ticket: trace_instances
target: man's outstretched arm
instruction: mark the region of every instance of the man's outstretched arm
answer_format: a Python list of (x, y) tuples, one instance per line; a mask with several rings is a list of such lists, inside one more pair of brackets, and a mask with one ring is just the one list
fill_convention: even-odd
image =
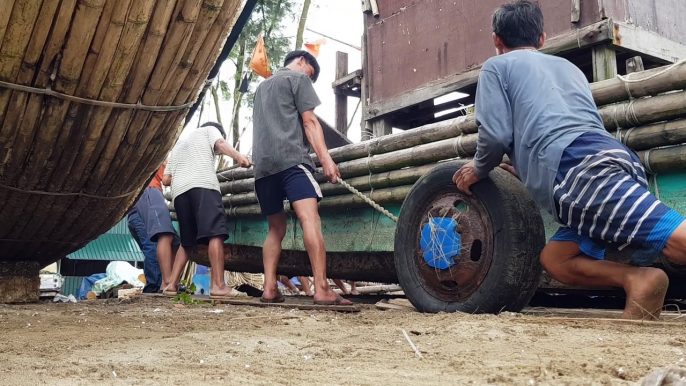
[(323, 171), (328, 180), (333, 183), (337, 182), (340, 175), (338, 168), (329, 154), (325, 141), (322, 127), (312, 109), (304, 112), (302, 116), (306, 137), (313, 148), (322, 166)]
[(250, 160), (231, 146), (225, 139), (221, 138), (215, 142), (215, 150), (219, 153), (223, 154), (230, 157), (236, 161), (241, 167), (248, 168), (251, 164)]

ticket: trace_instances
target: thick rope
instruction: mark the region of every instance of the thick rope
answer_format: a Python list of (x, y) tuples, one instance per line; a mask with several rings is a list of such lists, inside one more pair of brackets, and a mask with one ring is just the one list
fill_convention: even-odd
[(94, 199), (109, 200), (113, 200), (122, 199), (130, 196), (139, 192), (139, 189), (120, 195), (116, 196), (101, 196), (93, 195), (81, 192), (72, 192), (68, 193), (60, 192), (34, 191), (36, 190), (26, 190), (2, 184), (0, 184), (0, 189), (4, 189), (14, 191), (19, 193), (35, 195), (55, 196), (62, 197), (72, 197), (77, 196), (89, 198)]
[(398, 219), (397, 217), (380, 205), (368, 197), (363, 194), (358, 190), (343, 180), (339, 176), (338, 182), (352, 193), (383, 214), (392, 220), (397, 223)]
[[(680, 60), (666, 68), (656, 73), (651, 75), (644, 78), (636, 79), (630, 79), (630, 76), (623, 76), (618, 74), (616, 77), (625, 83), (638, 83), (650, 80), (656, 78), (665, 74), (671, 71), (682, 64), (686, 63), (686, 58)], [(631, 94), (629, 91), (628, 93), (630, 96)]]
[(190, 102), (179, 106), (155, 106), (143, 105), (140, 101), (135, 104), (122, 103), (96, 100), (78, 97), (54, 91), (51, 88), (43, 89), (11, 83), (0, 81), (0, 87), (23, 92), (51, 96), (71, 102), (86, 104), (110, 108), (119, 108), (157, 112), (167, 112), (176, 111), (188, 108), (192, 106), (194, 102)]

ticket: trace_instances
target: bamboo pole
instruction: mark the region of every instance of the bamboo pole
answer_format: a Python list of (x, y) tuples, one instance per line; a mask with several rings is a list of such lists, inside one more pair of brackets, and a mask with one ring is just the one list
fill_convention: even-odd
[[(24, 92), (6, 90), (11, 97), (10, 103), (7, 108), (6, 117), (1, 132), (6, 134), (0, 137), (0, 142), (7, 141), (4, 151), (5, 156), (0, 166), (0, 175), (4, 175), (10, 182), (16, 177), (17, 171), (23, 161), (20, 153), (25, 144), (27, 135), (20, 130), (24, 120), (27, 104), (28, 94)], [(42, 7), (36, 20), (35, 27), (29, 41), (15, 82), (22, 85), (31, 85), (38, 60), (39, 60), (57, 8), (58, 2), (45, 2)], [(26, 118), (31, 120), (31, 116)]]
[[(233, 1), (225, 1), (219, 14), (216, 18), (214, 24), (209, 30), (201, 48), (196, 57), (191, 68), (174, 100), (176, 105), (190, 102), (196, 100), (203, 86), (208, 74), (212, 68), (220, 51), (236, 21), (239, 15), (239, 11), (243, 6), (243, 2)], [(158, 144), (151, 149), (149, 146), (141, 160), (149, 160), (147, 168), (151, 165), (159, 165), (171, 149), (181, 131), (174, 137), (172, 142), (168, 138), (153, 138), (152, 142)], [(175, 116), (171, 114), (166, 117), (161, 127), (174, 127), (184, 120), (188, 111), (182, 111)], [(138, 180), (133, 185), (140, 185), (142, 180)]]
[(15, 0), (0, 0), (0, 48), (2, 48), (2, 44), (10, 18), (12, 11), (14, 6)]
[[(620, 133), (622, 141), (636, 151), (659, 147), (678, 145), (686, 142), (686, 119), (672, 121), (658, 123), (635, 128), (630, 131), (624, 130)], [(423, 150), (416, 150), (431, 154), (434, 158), (473, 157), (476, 152), (478, 134), (468, 134), (459, 139), (444, 140), (423, 145)], [(381, 160), (376, 155), (369, 159), (370, 170), (375, 171), (380, 167), (384, 170), (390, 167), (397, 169), (403, 166), (407, 166), (407, 156), (409, 152), (405, 149), (400, 152), (383, 153), (388, 155)], [(252, 192), (254, 188), (254, 178), (224, 182), (220, 182), (221, 194), (233, 194), (239, 201), (247, 198), (237, 196), (242, 193)], [(344, 178), (356, 175), (364, 175), (367, 171), (367, 158), (340, 163), (339, 168)], [(320, 181), (324, 181), (323, 176), (315, 176)], [(423, 162), (413, 162), (413, 165)], [(611, 133), (618, 137), (616, 133)], [(361, 179), (366, 177), (357, 177)]]
[[(650, 150), (650, 152), (644, 151), (639, 152), (638, 155), (644, 165), (649, 165), (647, 169), (659, 174), (675, 170), (679, 170), (686, 169), (686, 145), (675, 146)], [(412, 186), (404, 186), (391, 188), (375, 190), (372, 199), (382, 205), (392, 202), (401, 202), (408, 193)], [(351, 195), (340, 195), (342, 196), (325, 197), (320, 203), (320, 209), (345, 208), (356, 206), (360, 206), (364, 207), (366, 203), (355, 196)], [(258, 204), (226, 208), (226, 215), (233, 217), (248, 217), (262, 215)], [(174, 211), (173, 204), (170, 204), (170, 211)], [(172, 213), (173, 218), (176, 219), (175, 213)]]
[(121, 7), (117, 7), (118, 10), (115, 15), (115, 6), (119, 5), (114, 1), (108, 0), (105, 4), (88, 53), (81, 75), (79, 85), (76, 91), (76, 95), (85, 95), (84, 90), (88, 85), (101, 52), (105, 39), (110, 31), (116, 33), (118, 38), (117, 28), (111, 28), (111, 22), (116, 23), (125, 17), (131, 0), (126, 0), (122, 1)]
[[(632, 127), (638, 124), (646, 124), (678, 118), (686, 117), (686, 92), (677, 92), (605, 106), (599, 109), (599, 113), (607, 130), (614, 130), (618, 127)], [(334, 149), (330, 153), (336, 162), (354, 157), (360, 160), (366, 160), (368, 154), (388, 154), (418, 143), (429, 142), (440, 142), (439, 138), (446, 138), (457, 137), (460, 132), (467, 133), (472, 131), (472, 118), (461, 122), (453, 120), (430, 125), (399, 134), (380, 137), (377, 141), (369, 141), (370, 145), (365, 150), (365, 143), (350, 145)], [(234, 169), (227, 172), (220, 173), (220, 180), (244, 179), (254, 176), (252, 169)], [(463, 145), (465, 147), (473, 145), (475, 136), (465, 135)], [(460, 155), (474, 155), (473, 150)], [(462, 130), (466, 125), (468, 130)], [(346, 156), (339, 156), (343, 152)]]
[(641, 151), (637, 153), (647, 171), (658, 174), (678, 170), (683, 171), (686, 167), (686, 145), (682, 145)]
[[(21, 171), (35, 133), (34, 129), (37, 118), (31, 111), (27, 111), (30, 106), (27, 102), (30, 98), (30, 94), (14, 90), (8, 111), (8, 117), (3, 124), (13, 126), (16, 131), (16, 135), (6, 156), (3, 165), (6, 169), (4, 174), (10, 183), (15, 183)], [(52, 2), (48, 1), (43, 4), (25, 54), (22, 63), (16, 83), (24, 85), (31, 85), (53, 21), (56, 14), (59, 2)], [(17, 221), (27, 222), (32, 220), (24, 216), (10, 216), (4, 224), (12, 231), (9, 238), (14, 238), (14, 234), (18, 233)], [(37, 204), (39, 200), (20, 195), (16, 196), (17, 208), (25, 209), (27, 199)]]
[[(32, 31), (41, 9), (42, 1), (18, 0), (12, 10), (0, 51), (0, 81), (15, 82), (19, 73), (20, 67), (31, 37), (26, 31)], [(9, 147), (14, 139), (18, 116), (9, 116), (13, 121), (6, 125), (2, 123), (8, 118), (7, 111), (9, 101), (14, 91), (7, 89), (0, 89), (0, 123), (2, 127), (0, 131), (0, 153), (6, 156), (10, 151)]]
[[(368, 191), (372, 189), (381, 189), (390, 187), (414, 184), (419, 178), (434, 168), (437, 164), (431, 164), (418, 167), (414, 167), (377, 174), (357, 177), (345, 181), (355, 188), (361, 191)], [(254, 192), (245, 193), (223, 196), (222, 200), (225, 207), (242, 206), (258, 203)], [(322, 193), (325, 197), (351, 193), (346, 188), (339, 184), (332, 184), (327, 182), (320, 185)], [(171, 196), (167, 195), (166, 199), (171, 200)]]
[[(28, 103), (23, 121), (20, 130), (20, 143), (15, 144), (14, 152), (19, 155), (14, 158), (22, 161), (22, 173), (25, 173), (27, 164), (32, 164), (33, 157), (39, 158), (52, 149), (54, 140), (50, 133), (39, 130), (41, 121), (46, 110), (43, 105), (44, 95), (31, 94)], [(62, 47), (68, 30), (71, 23), (77, 0), (62, 0), (43, 53), (39, 68), (37, 68), (37, 74), (34, 86), (40, 88), (46, 87), (52, 73), (52, 67), (55, 59)], [(41, 187), (48, 182), (44, 172), (39, 179)], [(38, 200), (37, 207), (41, 207), (43, 202), (49, 197), (43, 197)], [(37, 223), (32, 221), (31, 226), (37, 229)]]
[[(109, 62), (106, 76), (96, 77), (85, 90), (91, 95), (96, 94), (99, 100), (110, 101), (116, 101), (122, 92), (124, 83), (132, 66), (135, 55), (142, 40), (150, 19), (153, 8), (155, 4), (154, 0), (139, 0), (131, 3), (131, 7), (126, 15), (126, 19), (115, 20), (116, 14), (113, 15), (112, 23), (114, 30), (108, 36), (104, 44), (107, 48), (103, 49), (96, 65), (96, 72), (101, 73), (98, 68), (104, 61)], [(90, 121), (84, 120), (84, 127), (87, 123), (84, 138), (78, 151), (79, 156), (68, 171), (69, 179), (63, 180), (61, 189), (67, 191), (82, 190), (97, 163), (102, 161), (100, 157), (109, 139), (113, 128), (113, 124), (108, 124), (112, 115), (112, 108), (95, 106), (91, 108)], [(93, 201), (80, 198), (72, 200), (64, 222), (76, 221), (85, 208), (93, 204)], [(45, 229), (54, 229), (58, 222), (45, 227)], [(118, 201), (120, 205), (125, 204), (123, 199)], [(51, 220), (57, 216), (46, 216)], [(112, 121), (116, 123), (116, 116)]]
[[(412, 185), (407, 185), (375, 190), (372, 192), (363, 193), (364, 196), (369, 197), (377, 203), (381, 205), (402, 202), (412, 189)], [(336, 208), (350, 208), (365, 207), (369, 205), (357, 195), (350, 194), (323, 198), (319, 205), (320, 210), (326, 210)], [(225, 213), (231, 217), (239, 217), (258, 216), (262, 214), (259, 205), (248, 205), (230, 208), (225, 208)], [(172, 219), (177, 219), (173, 203), (169, 203), (169, 208), (172, 213)], [(287, 207), (286, 211), (291, 211)]]
[[(6, 64), (11, 66), (11, 77), (15, 78), (16, 83), (24, 85), (30, 85), (33, 73), (33, 67), (39, 58), (56, 9), (56, 4), (42, 4), (38, 2), (35, 9), (15, 8), (14, 11), (29, 11), (23, 15), (27, 24), (10, 22), (10, 26), (16, 26), (25, 25), (30, 33), (23, 31), (27, 40), (21, 51), (4, 51), (4, 55), (21, 52), (21, 55), (14, 58), (7, 56), (0, 59), (0, 66), (7, 70)], [(0, 129), (0, 146), (4, 158), (0, 164), (0, 174), (4, 182), (8, 184), (15, 184), (20, 167), (19, 155), (14, 143), (22, 138), (20, 129), (25, 116), (27, 93), (10, 90), (3, 90), (1, 95), (9, 97), (9, 103), (3, 106), (5, 110), (5, 118)], [(0, 226), (0, 234), (4, 236), (8, 230), (13, 229), (13, 225), (18, 219), (21, 206), (15, 203), (23, 198), (15, 193), (3, 192), (0, 196), (3, 202), (11, 202), (16, 205), (4, 207), (0, 212), (8, 214), (7, 219)], [(8, 39), (20, 31), (15, 28), (9, 30)], [(18, 59), (20, 65), (14, 65)], [(31, 116), (26, 118), (31, 121)], [(36, 15), (31, 11), (37, 11)], [(4, 47), (8, 47), (7, 43)]]
[[(176, 4), (176, 0), (161, 0), (156, 3), (155, 10), (143, 43), (141, 44), (124, 87), (124, 92), (119, 101), (125, 103), (136, 103), (144, 90), (146, 82), (153, 70)], [(99, 188), (110, 169), (115, 169), (123, 160), (117, 158), (118, 151), (133, 117), (133, 110), (117, 111), (112, 119), (115, 123), (108, 142), (102, 154), (99, 162), (85, 185), (85, 189), (90, 192), (102, 193)]]
[[(199, 51), (215, 21), (221, 11), (224, 0), (205, 0), (202, 5), (202, 8), (197, 18), (196, 26), (193, 30), (185, 51), (177, 67), (173, 70), (173, 74), (171, 80), (167, 86), (167, 91), (159, 98), (159, 104), (164, 105), (168, 105), (173, 104), (183, 84), (191, 69)], [(168, 139), (170, 131), (174, 131), (166, 128), (174, 124), (174, 121), (178, 119), (178, 112), (171, 113), (153, 113), (153, 120), (161, 120), (160, 127), (165, 129), (158, 130), (155, 137), (152, 138), (150, 143), (144, 151), (142, 156), (138, 158), (138, 163), (132, 169), (133, 171), (142, 170), (147, 170), (155, 154), (155, 150), (159, 147), (158, 145)], [(141, 177), (140, 173), (133, 172), (125, 183), (125, 185), (134, 185)], [(230, 0), (225, 1), (229, 4)]]
[(619, 127), (626, 128), (679, 118), (686, 116), (686, 93), (685, 91), (622, 102), (614, 105), (602, 107), (599, 111), (604, 125), (609, 131)]
[[(132, 158), (143, 161), (136, 164), (130, 164), (122, 174), (132, 176), (125, 185), (141, 186), (147, 177), (147, 173), (140, 173), (139, 170), (157, 168), (173, 144), (180, 133), (180, 129), (171, 135), (155, 127), (178, 127), (178, 123), (184, 118), (186, 111), (178, 112), (164, 115), (158, 114), (152, 114), (145, 129), (147, 130), (139, 140), (140, 146), (137, 147), (140, 156), (136, 156)], [(185, 79), (194, 79), (204, 78), (210, 70), (218, 54), (224, 39), (230, 31), (238, 11), (242, 4), (226, 3), (222, 5), (221, 11), (215, 20), (214, 27), (207, 32), (205, 41), (208, 41), (211, 36), (210, 32), (219, 28), (219, 35), (223, 39), (210, 43), (218, 48), (210, 53), (200, 51), (197, 55), (208, 55), (212, 58), (205, 63), (196, 58), (194, 62), (205, 65), (200, 72), (194, 72), (192, 67)], [(171, 91), (170, 87), (178, 87), (169, 83), (163, 94), (176, 95), (175, 102), (179, 101), (178, 97), (182, 90), (176, 89)], [(114, 208), (116, 214), (125, 209), (120, 208)], [(197, 98), (197, 92), (189, 95)], [(225, 23), (228, 19), (232, 23)], [(140, 179), (136, 182), (135, 177)], [(116, 189), (121, 187), (111, 187)]]
[[(104, 83), (105, 77), (110, 69), (115, 52), (119, 43), (130, 5), (130, 0), (117, 0), (117, 6), (112, 8), (111, 19), (105, 21), (101, 20), (96, 31), (95, 38), (104, 30), (104, 39), (101, 43), (94, 40), (93, 44), (99, 44), (98, 51), (90, 53), (95, 55), (95, 60), (90, 61), (86, 60), (86, 65), (92, 65), (91, 69), (84, 68), (84, 74), (86, 70), (91, 76), (86, 78), (82, 75), (75, 94), (88, 99), (97, 99)], [(68, 142), (69, 146), (64, 150), (50, 183), (53, 188), (62, 190), (62, 186), (78, 179), (80, 172), (73, 167), (75, 163), (85, 164), (91, 155), (92, 149), (87, 145), (83, 145), (84, 141), (88, 142), (94, 130), (89, 124), (98, 107), (81, 104), (73, 104), (75, 125), (73, 125)], [(69, 185), (65, 190), (69, 191), (75, 187)], [(107, 4), (113, 3), (113, 0), (109, 0)], [(69, 175), (69, 181), (65, 181)]]
[[(647, 170), (657, 173), (662, 173), (686, 168), (686, 144), (674, 146), (657, 148), (647, 151), (641, 151), (637, 153)], [(257, 202), (253, 192), (223, 197), (224, 207), (230, 207), (238, 215), (255, 215), (257, 206), (251, 205)], [(643, 129), (652, 132), (652, 138), (663, 138), (667, 136), (677, 141), (686, 136), (686, 120), (663, 124), (653, 125)], [(404, 173), (404, 178), (409, 178), (420, 170), (424, 173), (432, 168), (433, 164), (417, 168), (413, 168), (388, 172), (384, 175), (373, 175), (371, 178), (377, 181), (383, 181), (389, 186), (400, 185), (399, 180), (400, 173)], [(396, 159), (408, 159), (408, 155), (412, 154), (412, 149), (406, 149), (402, 151), (377, 156), (370, 159), (370, 167), (377, 169), (383, 169), (392, 168)], [(419, 146), (424, 147), (423, 152), (431, 154), (433, 158), (446, 159), (454, 156), (453, 140), (446, 140)], [(357, 159), (341, 165), (342, 175), (358, 173), (361, 168)], [(363, 187), (366, 182), (368, 187), (368, 176), (350, 179), (356, 188)], [(630, 141), (639, 141), (639, 136), (642, 130), (637, 130), (630, 135)], [(467, 136), (475, 149), (476, 146), (476, 134)], [(340, 188), (332, 186), (329, 191), (337, 193)], [(229, 183), (234, 184), (244, 183), (250, 180), (240, 180)], [(665, 126), (671, 126), (672, 132), (665, 132)], [(405, 156), (396, 155), (405, 151)], [(244, 209), (252, 206), (252, 209)], [(388, 176), (395, 176), (389, 179)], [(228, 185), (224, 184), (223, 189)]]
[[(464, 118), (459, 118), (436, 123), (400, 133), (380, 137), (367, 141), (330, 150), (329, 153), (335, 162), (343, 162), (367, 157), (405, 149), (424, 144), (457, 137), (461, 134), (476, 133), (478, 128), (472, 116)], [(254, 177), (253, 168), (248, 169), (235, 169), (225, 172), (220, 172), (221, 176), (220, 180), (237, 180)], [(313, 156), (314, 161), (318, 159)]]
[[(34, 189), (38, 187), (43, 187), (56, 164), (55, 157), (51, 157), (53, 148), (61, 149), (70, 130), (70, 124), (64, 120), (70, 104), (56, 98), (49, 98), (41, 107), (44, 112), (38, 125), (38, 131), (45, 139), (44, 143), (39, 141), (33, 148), (32, 154), (23, 165), (23, 170), (18, 179), (13, 184), (21, 189)], [(72, 95), (75, 90), (95, 28), (97, 24), (104, 5), (104, 0), (80, 0), (80, 4), (73, 16), (61, 13), (57, 16), (69, 17), (70, 25), (69, 35), (66, 39), (62, 51), (58, 68), (54, 70), (56, 79), (52, 88), (56, 91)], [(20, 214), (21, 204), (26, 197), (22, 194), (16, 194), (10, 196), (0, 214), (0, 218), (13, 219)], [(8, 221), (0, 225), (0, 233), (4, 237), (11, 228), (13, 221)], [(26, 245), (20, 254), (30, 256), (38, 246)], [(47, 164), (48, 168), (43, 168), (41, 164)], [(39, 148), (46, 150), (39, 153)]]
[[(40, 185), (46, 184), (59, 161), (59, 154), (54, 154), (54, 149), (63, 149), (66, 144), (73, 120), (65, 123), (70, 102), (55, 98), (48, 98), (44, 108), (43, 116), (39, 124), (37, 145), (31, 153), (19, 181), (22, 186), (28, 185), (30, 181), (38, 179)], [(66, 36), (59, 66), (56, 70), (56, 79), (52, 88), (56, 91), (71, 95), (75, 91), (90, 43), (104, 5), (104, 0), (79, 0), (80, 7), (76, 7), (68, 36)], [(63, 14), (59, 16), (70, 17), (69, 15)]]
[[(81, 2), (83, 7), (91, 7), (99, 13), (98, 18), (92, 21), (95, 25), (93, 29), (84, 31), (88, 44), (77, 40), (67, 40), (67, 44), (74, 48), (74, 56), (68, 71), (61, 72), (62, 77), (57, 79), (56, 84), (63, 82), (69, 89), (68, 94), (78, 95), (91, 99), (95, 98), (101, 83), (89, 84), (87, 76), (94, 74), (98, 76), (109, 69), (111, 59), (103, 61), (88, 60), (90, 48), (94, 46), (97, 55), (101, 53), (108, 55), (108, 43), (108, 39), (118, 41), (122, 23), (128, 10), (129, 0), (121, 2), (122, 7), (116, 7), (112, 0), (108, 2), (91, 3), (87, 2)], [(67, 109), (66, 120), (61, 120), (61, 129), (68, 128), (67, 132), (61, 131), (59, 137), (63, 139), (53, 148), (52, 157), (54, 164), (47, 186), (48, 191), (61, 191), (65, 181), (70, 174), (70, 170), (79, 153), (80, 144), (85, 134), (88, 122), (92, 113), (92, 106), (66, 103), (63, 108)], [(23, 210), (32, 214), (37, 208), (41, 200), (24, 195), (17, 204), (22, 207), (29, 206)], [(56, 222), (63, 217), (65, 210), (76, 198), (59, 200), (59, 206), (60, 217), (52, 218), (52, 206), (45, 207), (47, 216)], [(21, 232), (25, 225), (12, 224), (15, 232)], [(41, 185), (34, 181), (29, 181), (31, 189)], [(103, 45), (105, 52), (99, 52)], [(50, 234), (50, 230), (44, 230), (46, 234)]]
[(646, 150), (659, 147), (676, 145), (686, 143), (686, 119), (679, 119), (673, 121), (661, 122), (631, 129), (612, 133), (630, 148), (636, 151)]
[[(163, 42), (161, 51), (154, 69), (142, 97), (142, 103), (146, 105), (157, 105), (160, 97), (170, 81), (174, 70), (180, 61), (189, 41), (200, 10), (201, 0), (187, 0), (177, 15), (172, 17), (172, 22)], [(110, 168), (104, 182), (98, 191), (105, 192), (118, 193), (127, 190), (130, 186), (116, 185), (117, 179), (114, 178), (114, 174), (127, 176), (135, 172), (134, 168), (143, 152), (158, 129), (162, 120), (147, 111), (136, 111), (126, 135), (126, 140), (121, 144), (114, 162), (119, 165), (115, 168)]]
[[(216, 58), (220, 51), (238, 16), (243, 3), (225, 1), (219, 14), (216, 19), (214, 24), (210, 29), (196, 58), (191, 69), (185, 79), (174, 100), (174, 104), (180, 104), (190, 102), (197, 98), (208, 74), (214, 65)], [(150, 160), (145, 168), (155, 167), (161, 163), (173, 146), (181, 131), (180, 129), (175, 136), (160, 137), (165, 133), (161, 132), (150, 141), (155, 146), (149, 146), (141, 158), (143, 161)], [(176, 127), (180, 122), (184, 121), (187, 111), (181, 111), (174, 115), (170, 114), (166, 117), (161, 127)], [(141, 185), (144, 181), (140, 175), (138, 180), (133, 185)], [(143, 168), (141, 163), (138, 168)]]
[[(160, 48), (152, 47), (158, 54), (152, 59), (153, 67), (148, 81), (137, 87), (132, 84), (128, 94), (125, 98), (130, 97), (133, 91), (141, 91), (141, 102), (146, 105), (156, 105), (161, 90), (169, 75), (169, 69), (178, 64), (179, 51), (184, 49), (194, 25), (200, 5), (200, 0), (178, 1), (171, 14), (171, 18), (160, 43)], [(143, 136), (158, 129), (149, 123), (149, 119), (152, 113), (140, 110), (131, 113), (130, 119), (126, 114), (122, 114), (125, 118), (129, 118), (127, 126), (122, 128), (125, 132), (125, 140), (120, 142), (113, 160), (108, 167), (104, 178), (97, 184), (93, 184), (97, 195), (117, 195), (135, 188), (124, 185), (120, 178), (130, 172), (124, 167), (132, 162), (131, 157), (136, 157), (130, 152), (144, 141)], [(118, 201), (105, 203), (102, 208), (103, 218), (90, 225), (98, 231), (106, 230), (108, 218), (120, 217), (136, 198), (132, 196)], [(86, 207), (74, 209), (76, 213), (72, 217), (71, 223), (76, 221)], [(144, 60), (149, 58), (144, 54), (136, 57)], [(112, 188), (119, 181), (120, 186)], [(157, 43), (157, 39), (152, 40)]]
[[(596, 104), (600, 106), (627, 100), (631, 97), (636, 98), (647, 96), (655, 95), (673, 90), (677, 90), (686, 89), (686, 63), (682, 63), (671, 70), (660, 75), (652, 79), (641, 82), (624, 84), (626, 83), (620, 79), (616, 78), (594, 83), (590, 85)], [(662, 72), (670, 66), (666, 66), (658, 68), (631, 74), (626, 77), (631, 80), (644, 79)]]

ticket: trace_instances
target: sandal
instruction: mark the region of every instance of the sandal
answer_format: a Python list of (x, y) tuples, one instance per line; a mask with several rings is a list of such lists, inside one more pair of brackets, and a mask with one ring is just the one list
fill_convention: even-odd
[(260, 302), (265, 303), (281, 303), (285, 302), (285, 297), (279, 292), (278, 291), (276, 297), (271, 299), (267, 299), (262, 296), (261, 298), (260, 296)]
[(243, 293), (232, 288), (231, 292), (227, 294), (223, 295), (212, 295), (210, 292), (209, 299), (218, 300), (223, 300), (221, 299), (227, 300), (234, 299), (239, 297), (243, 297), (247, 296), (247, 295)]
[(348, 304), (349, 303), (343, 303), (343, 302), (348, 300), (345, 299), (339, 294), (335, 300), (331, 301), (320, 301), (314, 300), (314, 304), (317, 305), (353, 305), (352, 301)]

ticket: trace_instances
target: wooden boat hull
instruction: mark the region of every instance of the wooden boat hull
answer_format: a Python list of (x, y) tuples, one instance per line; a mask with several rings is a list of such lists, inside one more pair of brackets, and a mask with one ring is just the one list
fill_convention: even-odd
[(109, 229), (125, 215), (178, 138), (184, 118), (205, 82), (245, 2), (241, 0), (14, 0), (0, 8), (0, 169), (0, 283), (0, 301), (27, 297), (6, 295), (11, 272), (34, 272), (19, 276), (33, 277), (39, 266), (45, 266), (82, 247)]

